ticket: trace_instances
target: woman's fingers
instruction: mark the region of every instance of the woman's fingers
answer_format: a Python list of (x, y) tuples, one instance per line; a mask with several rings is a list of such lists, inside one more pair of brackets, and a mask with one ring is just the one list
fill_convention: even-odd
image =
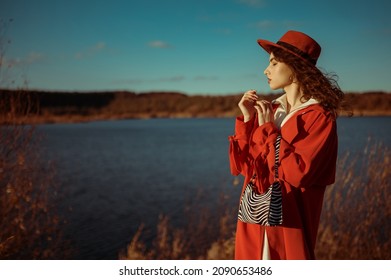
[(248, 90), (250, 91), (246, 91), (244, 94), (244, 97), (246, 100), (254, 102), (258, 100), (258, 97), (255, 90)]
[(274, 114), (272, 104), (268, 101), (264, 100), (263, 102), (264, 104), (267, 108), (267, 113), (265, 115), (265, 121), (267, 122), (274, 121)]
[(273, 120), (273, 110), (271, 105), (270, 102), (269, 102), (265, 100), (260, 100), (262, 101), (257, 101), (254, 106), (258, 113), (258, 119), (259, 125), (261, 125), (265, 123)]
[(260, 108), (262, 113), (264, 114), (268, 111), (270, 111), (270, 106), (269, 108), (268, 104), (265, 103), (264, 100), (260, 100), (262, 101), (257, 101), (255, 105), (256, 106)]
[(257, 101), (258, 97), (255, 90), (249, 90), (251, 91), (246, 91), (243, 95), (241, 101), (241, 102), (248, 101), (253, 102)]
[(250, 120), (255, 113), (254, 103), (258, 100), (258, 97), (255, 90), (249, 90), (244, 93), (238, 105), (244, 117), (244, 121), (246, 122)]
[(262, 102), (266, 107), (267, 105), (267, 107), (271, 112), (273, 110), (272, 105), (269, 101), (265, 100), (262, 100)]
[(259, 103), (261, 102), (256, 102), (256, 104), (254, 106), (257, 111), (258, 121), (259, 125), (265, 124), (264, 123), (265, 121), (264, 116), (263, 109), (261, 105)]
[(270, 102), (266, 100), (259, 100), (258, 96), (255, 90), (247, 90), (243, 95), (238, 105), (243, 114), (245, 122), (249, 121), (257, 110), (258, 119), (260, 126), (266, 122), (273, 121), (274, 117), (273, 116), (273, 110)]

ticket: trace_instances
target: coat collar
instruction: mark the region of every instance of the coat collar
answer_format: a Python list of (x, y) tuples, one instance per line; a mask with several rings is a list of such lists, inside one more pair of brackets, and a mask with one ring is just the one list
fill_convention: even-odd
[(283, 95), (273, 101), (272, 102), (272, 103), (276, 108), (274, 116), (275, 120), (275, 125), (280, 128), (297, 112), (303, 109), (315, 104), (319, 104), (319, 103), (316, 99), (312, 98), (297, 107), (293, 110), (288, 113), (287, 112), (287, 96), (288, 95), (284, 94)]
[(316, 99), (312, 98), (306, 102), (297, 107), (293, 110), (287, 114), (286, 107), (287, 109), (287, 104), (286, 93), (280, 97), (272, 101), (273, 107), (276, 108), (274, 116), (275, 118), (275, 125), (279, 128), (284, 131), (284, 139), (290, 143), (292, 142), (299, 132), (298, 123), (299, 122), (295, 122), (290, 125), (288, 129), (284, 129), (284, 125), (288, 122), (287, 121), (300, 112), (301, 115), (313, 110), (321, 110), (321, 107)]

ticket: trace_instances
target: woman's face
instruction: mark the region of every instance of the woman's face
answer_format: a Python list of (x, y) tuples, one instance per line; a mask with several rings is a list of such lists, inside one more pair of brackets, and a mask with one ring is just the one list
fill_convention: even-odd
[(283, 89), (292, 84), (294, 74), (290, 67), (286, 64), (282, 62), (277, 61), (275, 58), (273, 53), (270, 54), (269, 62), (270, 62), (267, 68), (265, 69), (264, 74), (267, 76), (269, 85), (272, 90), (281, 89)]

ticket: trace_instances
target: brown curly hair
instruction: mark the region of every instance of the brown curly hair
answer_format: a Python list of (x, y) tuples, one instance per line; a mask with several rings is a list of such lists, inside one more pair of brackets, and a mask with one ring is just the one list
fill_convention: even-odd
[(300, 89), (303, 93), (302, 102), (308, 101), (311, 98), (316, 99), (325, 110), (333, 113), (337, 116), (340, 111), (344, 110), (348, 111), (347, 107), (344, 101), (344, 93), (340, 88), (337, 82), (338, 76), (333, 73), (324, 73), (319, 69), (313, 65), (277, 47), (273, 47), (271, 51), (277, 61), (285, 63), (291, 68), (299, 84)]

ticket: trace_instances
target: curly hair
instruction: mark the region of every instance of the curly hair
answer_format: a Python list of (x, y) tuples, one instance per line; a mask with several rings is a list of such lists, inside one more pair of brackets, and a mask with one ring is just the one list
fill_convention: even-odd
[(325, 110), (333, 113), (337, 116), (340, 111), (348, 108), (344, 102), (344, 93), (340, 88), (337, 82), (338, 76), (333, 73), (324, 73), (313, 65), (279, 48), (274, 47), (270, 50), (274, 55), (275, 59), (280, 62), (286, 63), (293, 71), (300, 88), (303, 94), (302, 98), (302, 102), (308, 101), (311, 98), (316, 99)]

